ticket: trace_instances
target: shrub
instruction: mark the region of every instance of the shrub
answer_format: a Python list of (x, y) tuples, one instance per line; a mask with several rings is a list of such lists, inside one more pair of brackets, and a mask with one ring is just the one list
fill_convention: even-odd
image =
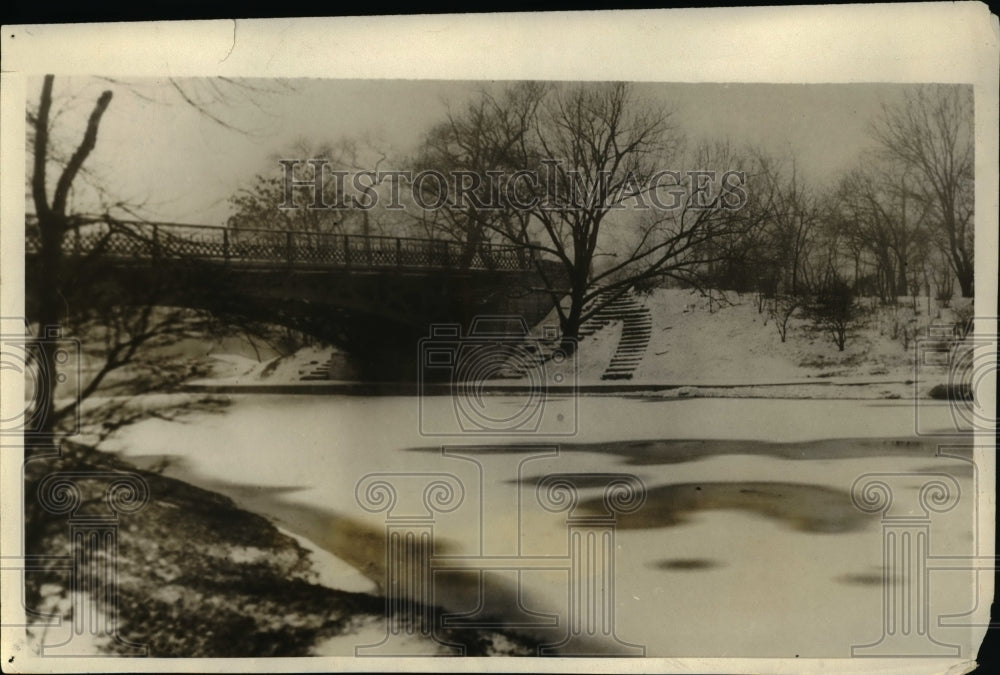
[(857, 324), (862, 315), (862, 310), (850, 285), (840, 277), (834, 276), (815, 293), (807, 308), (808, 316), (816, 326), (830, 335), (840, 351), (844, 351), (849, 333)]
[(774, 297), (768, 308), (768, 316), (774, 319), (782, 343), (786, 342), (788, 323), (790, 319), (797, 309), (801, 306), (802, 302), (801, 298), (797, 295), (787, 294), (781, 294)]
[(972, 302), (967, 302), (956, 306), (953, 309), (954, 323), (953, 328), (954, 333), (959, 340), (964, 340), (973, 329), (974, 319), (974, 308)]

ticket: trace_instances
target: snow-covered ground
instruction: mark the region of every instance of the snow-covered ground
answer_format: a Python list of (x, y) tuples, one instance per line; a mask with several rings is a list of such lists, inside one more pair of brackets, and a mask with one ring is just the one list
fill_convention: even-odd
[[(712, 300), (695, 290), (657, 289), (637, 298), (649, 310), (653, 325), (651, 340), (631, 380), (636, 383), (688, 385), (702, 387), (806, 382), (810, 379), (835, 382), (895, 382), (913, 380), (917, 338), (926, 335), (929, 324), (950, 325), (951, 311), (947, 309), (927, 311), (926, 298), (918, 298), (916, 313), (909, 302), (876, 311), (851, 331), (844, 352), (840, 352), (828, 334), (816, 330), (809, 321), (796, 314), (789, 320), (786, 341), (782, 342), (773, 318), (759, 311), (753, 295), (728, 292), (721, 301), (717, 293)], [(580, 341), (578, 361), (581, 383), (597, 383), (613, 353), (621, 333), (621, 322), (615, 322)], [(905, 327), (913, 335), (905, 347), (900, 336)], [(555, 322), (554, 314), (545, 321)]]
[[(916, 312), (905, 298), (894, 308), (879, 308), (851, 331), (844, 352), (839, 351), (829, 335), (816, 329), (798, 314), (789, 319), (786, 341), (782, 342), (773, 318), (758, 311), (754, 296), (727, 293), (724, 301), (685, 289), (656, 289), (637, 298), (649, 311), (653, 322), (652, 337), (629, 384), (669, 385), (693, 388), (680, 395), (806, 398), (909, 398), (926, 396), (929, 387), (947, 380), (946, 368), (926, 366), (916, 375), (914, 368), (932, 324), (950, 328), (952, 310), (928, 307), (926, 298), (918, 298)], [(335, 351), (330, 348), (307, 347), (289, 356), (256, 360), (247, 355), (229, 355), (214, 351), (212, 377), (194, 382), (203, 385), (309, 385), (308, 376), (328, 362)], [(622, 335), (622, 323), (616, 320), (581, 340), (575, 356), (562, 365), (546, 362), (542, 376), (545, 382), (577, 383), (584, 386), (617, 384), (600, 380)], [(558, 326), (554, 311), (532, 331), (540, 334), (544, 326)], [(494, 384), (525, 384), (528, 379), (496, 380)], [(351, 379), (335, 367), (330, 377), (334, 380)], [(905, 329), (911, 334), (905, 345), (901, 335)]]
[[(355, 489), (367, 473), (391, 473), (400, 490), (397, 506), (410, 508), (423, 473), (452, 473), (466, 491), (461, 506), (434, 519), (436, 549), (451, 554), (566, 555), (567, 516), (538, 506), (534, 481), (551, 473), (633, 473), (649, 492), (643, 511), (621, 518), (616, 535), (616, 632), (621, 640), (646, 646), (648, 656), (850, 656), (852, 646), (878, 641), (882, 622), (882, 527), (878, 516), (861, 513), (850, 501), (851, 485), (864, 473), (901, 474), (894, 499), (914, 514), (921, 473), (941, 472), (958, 480), (963, 495), (957, 507), (933, 517), (931, 554), (965, 556), (976, 553), (972, 508), (977, 469), (965, 460), (936, 456), (934, 441), (914, 438), (914, 402), (729, 399), (660, 400), (599, 396), (547, 400), (545, 412), (574, 422), (573, 436), (424, 435), (420, 431), (456, 429), (454, 401), (449, 398), (241, 395), (224, 412), (191, 416), (182, 424), (153, 419), (122, 430), (110, 446), (141, 466), (172, 459), (165, 472), (228, 495), (243, 507), (266, 515), (335, 558), (317, 558), (326, 583), (363, 587), (344, 562), (381, 587), (385, 580), (385, 515), (360, 508)], [(963, 613), (975, 607), (972, 572), (935, 572), (930, 579), (931, 615)], [(522, 572), (522, 598), (528, 609), (566, 615), (566, 573)], [(443, 575), (435, 601), (455, 610), (473, 608), (471, 586)], [(952, 426), (948, 405), (922, 401), (925, 428), (942, 432)], [(971, 628), (939, 627), (935, 621), (931, 632), (939, 642), (971, 645)], [(322, 645), (323, 652), (352, 653), (360, 637)], [(458, 451), (476, 461), (441, 454), (447, 444), (479, 447)], [(580, 503), (601, 497), (600, 489), (584, 482)], [(492, 403), (517, 408), (524, 400), (500, 397)], [(552, 448), (557, 455), (527, 459)]]
[(245, 355), (220, 353), (211, 354), (212, 380), (222, 381), (233, 385), (262, 383), (281, 384), (291, 384), (301, 382), (306, 377), (320, 368), (330, 360), (333, 349), (311, 346), (302, 348), (289, 356), (276, 356), (260, 361)]
[[(956, 430), (952, 405), (926, 399), (927, 389), (948, 379), (946, 367), (932, 364), (914, 371), (917, 343), (901, 344), (899, 325), (919, 336), (932, 321), (950, 322), (948, 311), (884, 310), (853, 333), (844, 352), (796, 316), (790, 322), (786, 343), (749, 295), (720, 304), (687, 290), (660, 289), (639, 298), (653, 318), (653, 335), (632, 382), (652, 389), (628, 394), (536, 397), (533, 392), (486, 397), (299, 395), (331, 359), (332, 350), (310, 347), (284, 357), (213, 348), (211, 376), (202, 385), (283, 385), (288, 394), (230, 394), (225, 410), (187, 415), (182, 423), (152, 419), (121, 429), (108, 443), (131, 461), (228, 495), (245, 509), (266, 515), (312, 550), (321, 583), (349, 590), (385, 592), (386, 516), (358, 505), (358, 482), (371, 473), (391, 474), (400, 487), (397, 504), (421, 505), (420, 474), (451, 474), (464, 489), (462, 505), (434, 518), (435, 551), (452, 555), (567, 555), (567, 514), (548, 511), (537, 502), (536, 481), (552, 473), (635, 474), (649, 495), (643, 510), (619, 520), (615, 540), (616, 635), (623, 641), (645, 646), (648, 656), (841, 657), (881, 636), (883, 615), (883, 531), (879, 516), (861, 513), (850, 498), (853, 482), (868, 472), (899, 476), (895, 503), (916, 514), (920, 474), (939, 473), (957, 480), (963, 497), (955, 508), (933, 516), (931, 554), (957, 556), (981, 554), (972, 512), (980, 469), (965, 459), (937, 455), (937, 442)], [(566, 571), (492, 572), (488, 577), (499, 616), (509, 622), (518, 597), (528, 610), (568, 615)], [(545, 364), (545, 380), (597, 385), (621, 337), (621, 323), (613, 323), (581, 341), (575, 357), (563, 365)], [(930, 574), (930, 611), (934, 616), (967, 612), (975, 606), (974, 574), (968, 570)], [(434, 602), (454, 611), (472, 610), (477, 602), (478, 584), (461, 577), (437, 572)], [(353, 647), (379, 640), (371, 625), (315, 648), (319, 654), (353, 654)], [(969, 657), (974, 629), (937, 625), (930, 631), (938, 642), (961, 645)], [(538, 406), (538, 424), (491, 436), (482, 430), (509, 428), (531, 406)], [(594, 477), (580, 487), (583, 508), (602, 495)], [(443, 454), (445, 446), (463, 446), (465, 458)], [(331, 379), (350, 380), (343, 370)]]

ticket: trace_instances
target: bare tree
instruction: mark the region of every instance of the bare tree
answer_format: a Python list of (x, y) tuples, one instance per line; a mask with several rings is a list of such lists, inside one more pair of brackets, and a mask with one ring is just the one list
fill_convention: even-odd
[[(73, 219), (67, 212), (67, 203), (72, 185), (86, 160), (96, 146), (100, 122), (112, 99), (112, 91), (104, 91), (96, 102), (87, 122), (82, 139), (58, 177), (54, 191), (50, 199), (47, 170), (48, 166), (53, 83), (54, 77), (48, 74), (44, 79), (37, 111), (28, 118), (34, 128), (31, 192), (38, 224), (39, 240), (39, 264), (44, 273), (38, 276), (38, 323), (41, 328), (58, 325), (60, 321), (62, 278), (62, 244)], [(43, 436), (50, 434), (60, 418), (69, 412), (54, 410), (56, 379), (56, 345), (51, 341), (39, 340), (36, 352), (39, 360), (38, 370), (44, 380), (38, 388), (35, 414), (40, 423), (38, 430)]]
[(808, 273), (806, 269), (810, 251), (814, 243), (819, 216), (819, 209), (816, 198), (806, 183), (799, 177), (796, 165), (793, 160), (789, 177), (784, 177), (779, 167), (771, 164), (768, 178), (776, 183), (774, 187), (775, 203), (772, 217), (767, 225), (768, 241), (767, 250), (782, 270), (781, 286), (785, 294), (795, 296), (803, 292), (804, 278)]
[(453, 117), (432, 132), (425, 154), (438, 158), (437, 166), (455, 167), (472, 176), (484, 194), (495, 176), (505, 180), (498, 194), (501, 209), (486, 209), (453, 200), (448, 211), (431, 215), (449, 220), (447, 224), (470, 244), (486, 237), (515, 244), (527, 252), (555, 305), (565, 346), (571, 348), (583, 322), (638, 282), (666, 275), (697, 284), (712, 264), (732, 253), (726, 239), (762, 221), (762, 213), (745, 207), (741, 159), (726, 144), (700, 146), (690, 159), (690, 166), (705, 171), (675, 172), (684, 140), (671, 123), (671, 114), (638, 99), (626, 83), (566, 86), (520, 85), (497, 97), (484, 93), (462, 116)]
[(332, 179), (328, 171), (335, 170), (342, 171), (355, 164), (356, 148), (350, 142), (313, 144), (301, 139), (280, 156), (274, 156), (273, 171), (255, 175), (253, 186), (242, 188), (229, 198), (229, 204), (232, 212), (226, 224), (234, 230), (286, 230), (315, 233), (340, 233), (350, 228), (344, 221), (361, 219), (346, 191), (346, 181)]
[[(145, 376), (134, 370), (129, 378), (139, 390), (151, 375), (161, 384), (176, 381), (177, 371), (146, 351), (173, 337), (181, 337), (205, 324), (197, 313), (158, 307), (165, 278), (154, 278), (148, 286), (131, 288), (110, 284), (98, 253), (115, 237), (147, 242), (149, 235), (144, 229), (116, 221), (107, 211), (110, 207), (130, 209), (123, 203), (103, 204), (101, 216), (73, 208), (70, 203), (75, 185), (97, 143), (101, 122), (113, 98), (111, 89), (103, 91), (94, 103), (80, 138), (70, 152), (64, 152), (55, 136), (57, 115), (54, 109), (54, 75), (44, 77), (37, 107), (27, 111), (32, 166), (28, 188), (35, 215), (26, 233), (37, 241), (36, 263), (25, 281), (29, 292), (28, 319), (39, 326), (39, 336), (32, 352), (41, 381), (35, 392), (33, 417), (39, 423), (32, 440), (48, 446), (54, 441), (60, 422), (77, 412), (82, 400), (110, 382), (113, 374), (138, 363)], [(57, 388), (56, 343), (46, 337), (45, 330), (55, 326), (70, 327), (95, 351), (92, 355), (100, 361), (87, 382), (77, 383), (76, 397), (58, 410), (55, 405)], [(210, 110), (231, 95), (253, 96), (258, 86), (230, 80), (170, 81), (171, 87), (183, 102), (224, 127), (234, 128)], [(66, 235), (89, 228), (94, 244), (90, 255), (66, 256)], [(137, 85), (103, 78), (104, 82), (144, 97)], [(98, 192), (102, 200), (108, 194), (103, 188)]]
[(954, 275), (948, 259), (944, 254), (939, 252), (939, 254), (931, 259), (930, 263), (931, 277), (934, 284), (935, 292), (935, 298), (940, 307), (949, 308), (954, 294)]
[(804, 298), (800, 295), (788, 293), (775, 294), (768, 307), (768, 314), (774, 321), (782, 343), (786, 342), (789, 321), (793, 315), (804, 303)]
[(827, 272), (807, 308), (807, 313), (817, 327), (829, 334), (840, 351), (844, 351), (851, 330), (857, 325), (862, 313), (853, 290), (847, 282), (836, 270), (831, 269)]
[(915, 195), (932, 209), (935, 240), (946, 254), (959, 283), (963, 297), (972, 297), (974, 293), (974, 144), (972, 87), (967, 85), (926, 85), (907, 95), (904, 101), (896, 105), (884, 106), (882, 114), (873, 127), (873, 133), (883, 153), (904, 165), (916, 178)]
[(483, 242), (511, 240), (524, 245), (530, 215), (523, 210), (510, 208), (505, 179), (524, 167), (526, 160), (536, 164), (528, 145), (539, 107), (551, 87), (539, 82), (521, 82), (496, 95), (485, 89), (460, 112), (450, 112), (446, 120), (430, 130), (412, 164), (417, 172), (434, 172), (451, 178), (447, 181), (421, 180), (416, 186), (423, 204), (440, 204), (441, 208), (428, 209), (418, 212), (418, 224), (429, 237), (442, 237), (460, 242), (462, 246), (461, 266), (467, 265)]
[(895, 302), (898, 297), (906, 295), (911, 287), (913, 278), (923, 267), (927, 254), (928, 223), (931, 211), (929, 204), (919, 196), (916, 182), (912, 171), (897, 162), (871, 162), (869, 168), (857, 169), (843, 178), (836, 193), (835, 220), (847, 236), (849, 246), (853, 251), (866, 253), (874, 268), (875, 280), (882, 303)]

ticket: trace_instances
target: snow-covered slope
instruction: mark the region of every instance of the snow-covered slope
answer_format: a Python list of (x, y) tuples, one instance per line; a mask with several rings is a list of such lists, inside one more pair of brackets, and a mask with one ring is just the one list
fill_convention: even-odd
[[(844, 351), (839, 351), (831, 337), (798, 314), (789, 319), (786, 340), (782, 342), (774, 319), (758, 309), (755, 296), (730, 293), (708, 297), (697, 291), (682, 289), (656, 289), (647, 294), (634, 296), (652, 317), (652, 335), (629, 383), (638, 384), (713, 387), (791, 384), (800, 385), (838, 383), (851, 386), (861, 382), (894, 383), (897, 388), (883, 392), (887, 397), (908, 396), (913, 392), (914, 361), (931, 324), (950, 326), (951, 310), (928, 307), (926, 299), (919, 299), (916, 313), (909, 301), (895, 308), (875, 308), (851, 331)], [(242, 356), (213, 355), (218, 366), (212, 380), (229, 384), (295, 384), (329, 377), (333, 380), (350, 379), (342, 364), (328, 372), (333, 349), (309, 347), (288, 356), (257, 362)], [(578, 370), (574, 380), (581, 385), (616, 384), (601, 380), (622, 337), (623, 321), (613, 321), (581, 339), (573, 359), (562, 364), (547, 361), (545, 382), (573, 383), (572, 365)], [(545, 328), (559, 325), (554, 311), (532, 331), (541, 336)], [(942, 367), (930, 374), (935, 384), (948, 375)], [(553, 373), (565, 371), (565, 377), (553, 377)], [(905, 329), (911, 336), (905, 341), (902, 336)], [(503, 381), (513, 383), (527, 379)]]

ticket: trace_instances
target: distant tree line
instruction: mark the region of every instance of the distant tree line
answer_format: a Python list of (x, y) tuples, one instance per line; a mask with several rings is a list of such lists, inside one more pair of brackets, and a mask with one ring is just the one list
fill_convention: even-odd
[[(428, 130), (414, 156), (398, 160), (397, 168), (461, 177), (461, 181), (424, 181), (418, 185), (420, 203), (434, 208), (371, 210), (336, 181), (322, 185), (325, 202), (346, 206), (336, 209), (277, 209), (288, 199), (282, 173), (265, 175), (231, 198), (233, 229), (277, 229), (440, 238), (460, 243), (468, 260), (487, 243), (515, 244), (537, 270), (542, 288), (553, 300), (566, 346), (573, 346), (581, 325), (604, 305), (627, 291), (668, 281), (704, 289), (726, 289), (756, 293), (759, 310), (773, 316), (784, 341), (791, 316), (801, 311), (828, 330), (841, 350), (857, 313), (857, 297), (864, 296), (892, 305), (902, 296), (933, 292), (945, 306), (957, 286), (965, 299), (974, 296), (974, 173), (972, 89), (965, 85), (927, 85), (911, 89), (900, 103), (885, 106), (870, 128), (874, 148), (859, 167), (831, 186), (810, 186), (799, 173), (794, 158), (780, 160), (759, 149), (737, 147), (726, 141), (690, 143), (675, 123), (673, 111), (651, 104), (624, 83), (563, 84), (525, 82), (484, 90)], [(102, 215), (74, 209), (72, 197), (97, 142), (100, 125), (116, 91), (148, 98), (137, 86), (106, 78), (77, 137), (68, 147), (58, 143), (53, 76), (44, 78), (37, 104), (29, 107), (27, 145), (32, 161), (26, 187), (38, 224), (40, 272), (26, 280), (37, 300), (28, 312), (34, 326), (97, 327), (106, 343), (102, 365), (80, 394), (95, 392), (109, 374), (131, 365), (146, 347), (192, 331), (189, 319), (155, 310), (158, 289), (140, 289), (127, 307), (115, 291), (103, 292), (86, 260), (66, 260), (62, 253), (64, 238), (84, 219)], [(235, 100), (256, 100), (272, 93), (253, 82), (221, 80), (171, 80), (168, 92), (216, 123), (232, 128), (217, 112)], [(388, 158), (383, 151), (347, 141), (327, 146), (304, 142), (290, 154), (323, 157), (338, 171), (376, 172)], [(36, 404), (44, 433), (75, 413), (81, 397), (62, 408), (55, 407), (55, 347), (41, 339), (35, 354), (42, 379)], [(100, 185), (104, 211), (133, 210)], [(296, 193), (310, 197), (306, 164), (295, 167)], [(393, 184), (372, 182), (365, 193), (392, 191)], [(504, 189), (497, 191), (497, 176), (505, 177)]]
[[(909, 90), (901, 102), (885, 106), (869, 128), (873, 145), (856, 168), (831, 185), (818, 187), (805, 181), (793, 158), (778, 159), (759, 149), (737, 148), (726, 142), (689, 144), (670, 111), (650, 104), (623, 83), (570, 85), (523, 82), (498, 90), (486, 89), (427, 131), (415, 156), (400, 161), (403, 168), (453, 177), (451, 181), (425, 180), (415, 187), (420, 204), (401, 210), (353, 208), (342, 183), (324, 183), (324, 201), (341, 206), (330, 213), (304, 208), (279, 214), (275, 204), (283, 199), (281, 180), (261, 177), (257, 186), (233, 196), (231, 227), (276, 226), (349, 233), (402, 233), (460, 242), (469, 261), (484, 242), (515, 244), (534, 262), (557, 308), (562, 334), (571, 342), (584, 321), (626, 289), (671, 279), (684, 285), (756, 293), (759, 308), (774, 317), (784, 341), (790, 316), (801, 310), (819, 317), (823, 299), (843, 306), (843, 295), (873, 297), (891, 306), (902, 296), (933, 293), (946, 306), (958, 285), (963, 298), (974, 295), (973, 130), (971, 86), (927, 85)], [(295, 166), (296, 196), (304, 205), (312, 199), (304, 164)], [(334, 170), (362, 167), (356, 146), (350, 156), (329, 152)], [(680, 167), (698, 169), (690, 173), (671, 171)], [(739, 184), (719, 180), (739, 176)]]

